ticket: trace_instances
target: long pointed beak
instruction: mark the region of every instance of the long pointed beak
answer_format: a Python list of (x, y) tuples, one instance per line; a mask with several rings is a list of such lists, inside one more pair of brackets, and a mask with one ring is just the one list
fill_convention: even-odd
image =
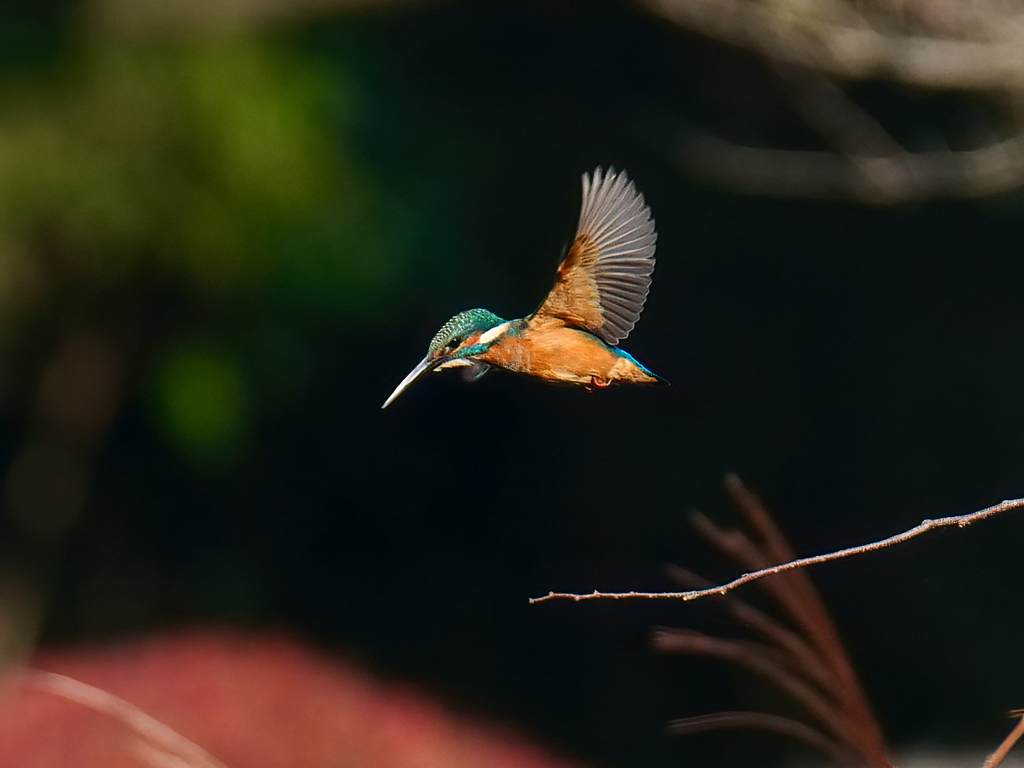
[(442, 361), (424, 358), (402, 381), (384, 403), (381, 408), (385, 408), (422, 375), (436, 367)]

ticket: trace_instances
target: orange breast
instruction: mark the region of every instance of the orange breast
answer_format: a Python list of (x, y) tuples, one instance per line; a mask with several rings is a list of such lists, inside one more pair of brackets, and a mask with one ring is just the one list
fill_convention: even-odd
[(486, 363), (551, 382), (587, 386), (597, 383), (629, 382), (634, 383), (651, 383), (657, 380), (645, 372), (628, 358), (617, 353), (591, 334), (555, 323), (545, 323), (538, 326), (525, 328), (521, 334), (503, 336), (478, 358)]

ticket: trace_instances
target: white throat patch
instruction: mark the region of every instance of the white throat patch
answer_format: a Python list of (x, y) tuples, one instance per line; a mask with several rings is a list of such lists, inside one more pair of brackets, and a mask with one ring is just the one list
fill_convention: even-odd
[(510, 325), (509, 320), (482, 333), (478, 341), (479, 344), (489, 344), (507, 331)]

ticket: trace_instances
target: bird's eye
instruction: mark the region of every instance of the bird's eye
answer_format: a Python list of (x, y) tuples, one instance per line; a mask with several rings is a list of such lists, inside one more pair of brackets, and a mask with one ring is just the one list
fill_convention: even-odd
[(461, 344), (463, 340), (459, 337), (453, 337), (449, 342), (446, 347), (451, 351), (455, 351)]

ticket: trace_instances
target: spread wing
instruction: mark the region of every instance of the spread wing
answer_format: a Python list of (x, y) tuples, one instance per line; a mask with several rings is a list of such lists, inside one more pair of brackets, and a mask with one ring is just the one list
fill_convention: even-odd
[(534, 316), (558, 318), (566, 324), (582, 328), (597, 335), (610, 345), (615, 345), (629, 334), (639, 317), (647, 296), (655, 263), (654, 255), (656, 240), (655, 226), (642, 196), (624, 172), (616, 172), (612, 167), (605, 175), (599, 166), (591, 178), (587, 173), (582, 176), (583, 198), (579, 223), (573, 243), (557, 270), (554, 286)]

